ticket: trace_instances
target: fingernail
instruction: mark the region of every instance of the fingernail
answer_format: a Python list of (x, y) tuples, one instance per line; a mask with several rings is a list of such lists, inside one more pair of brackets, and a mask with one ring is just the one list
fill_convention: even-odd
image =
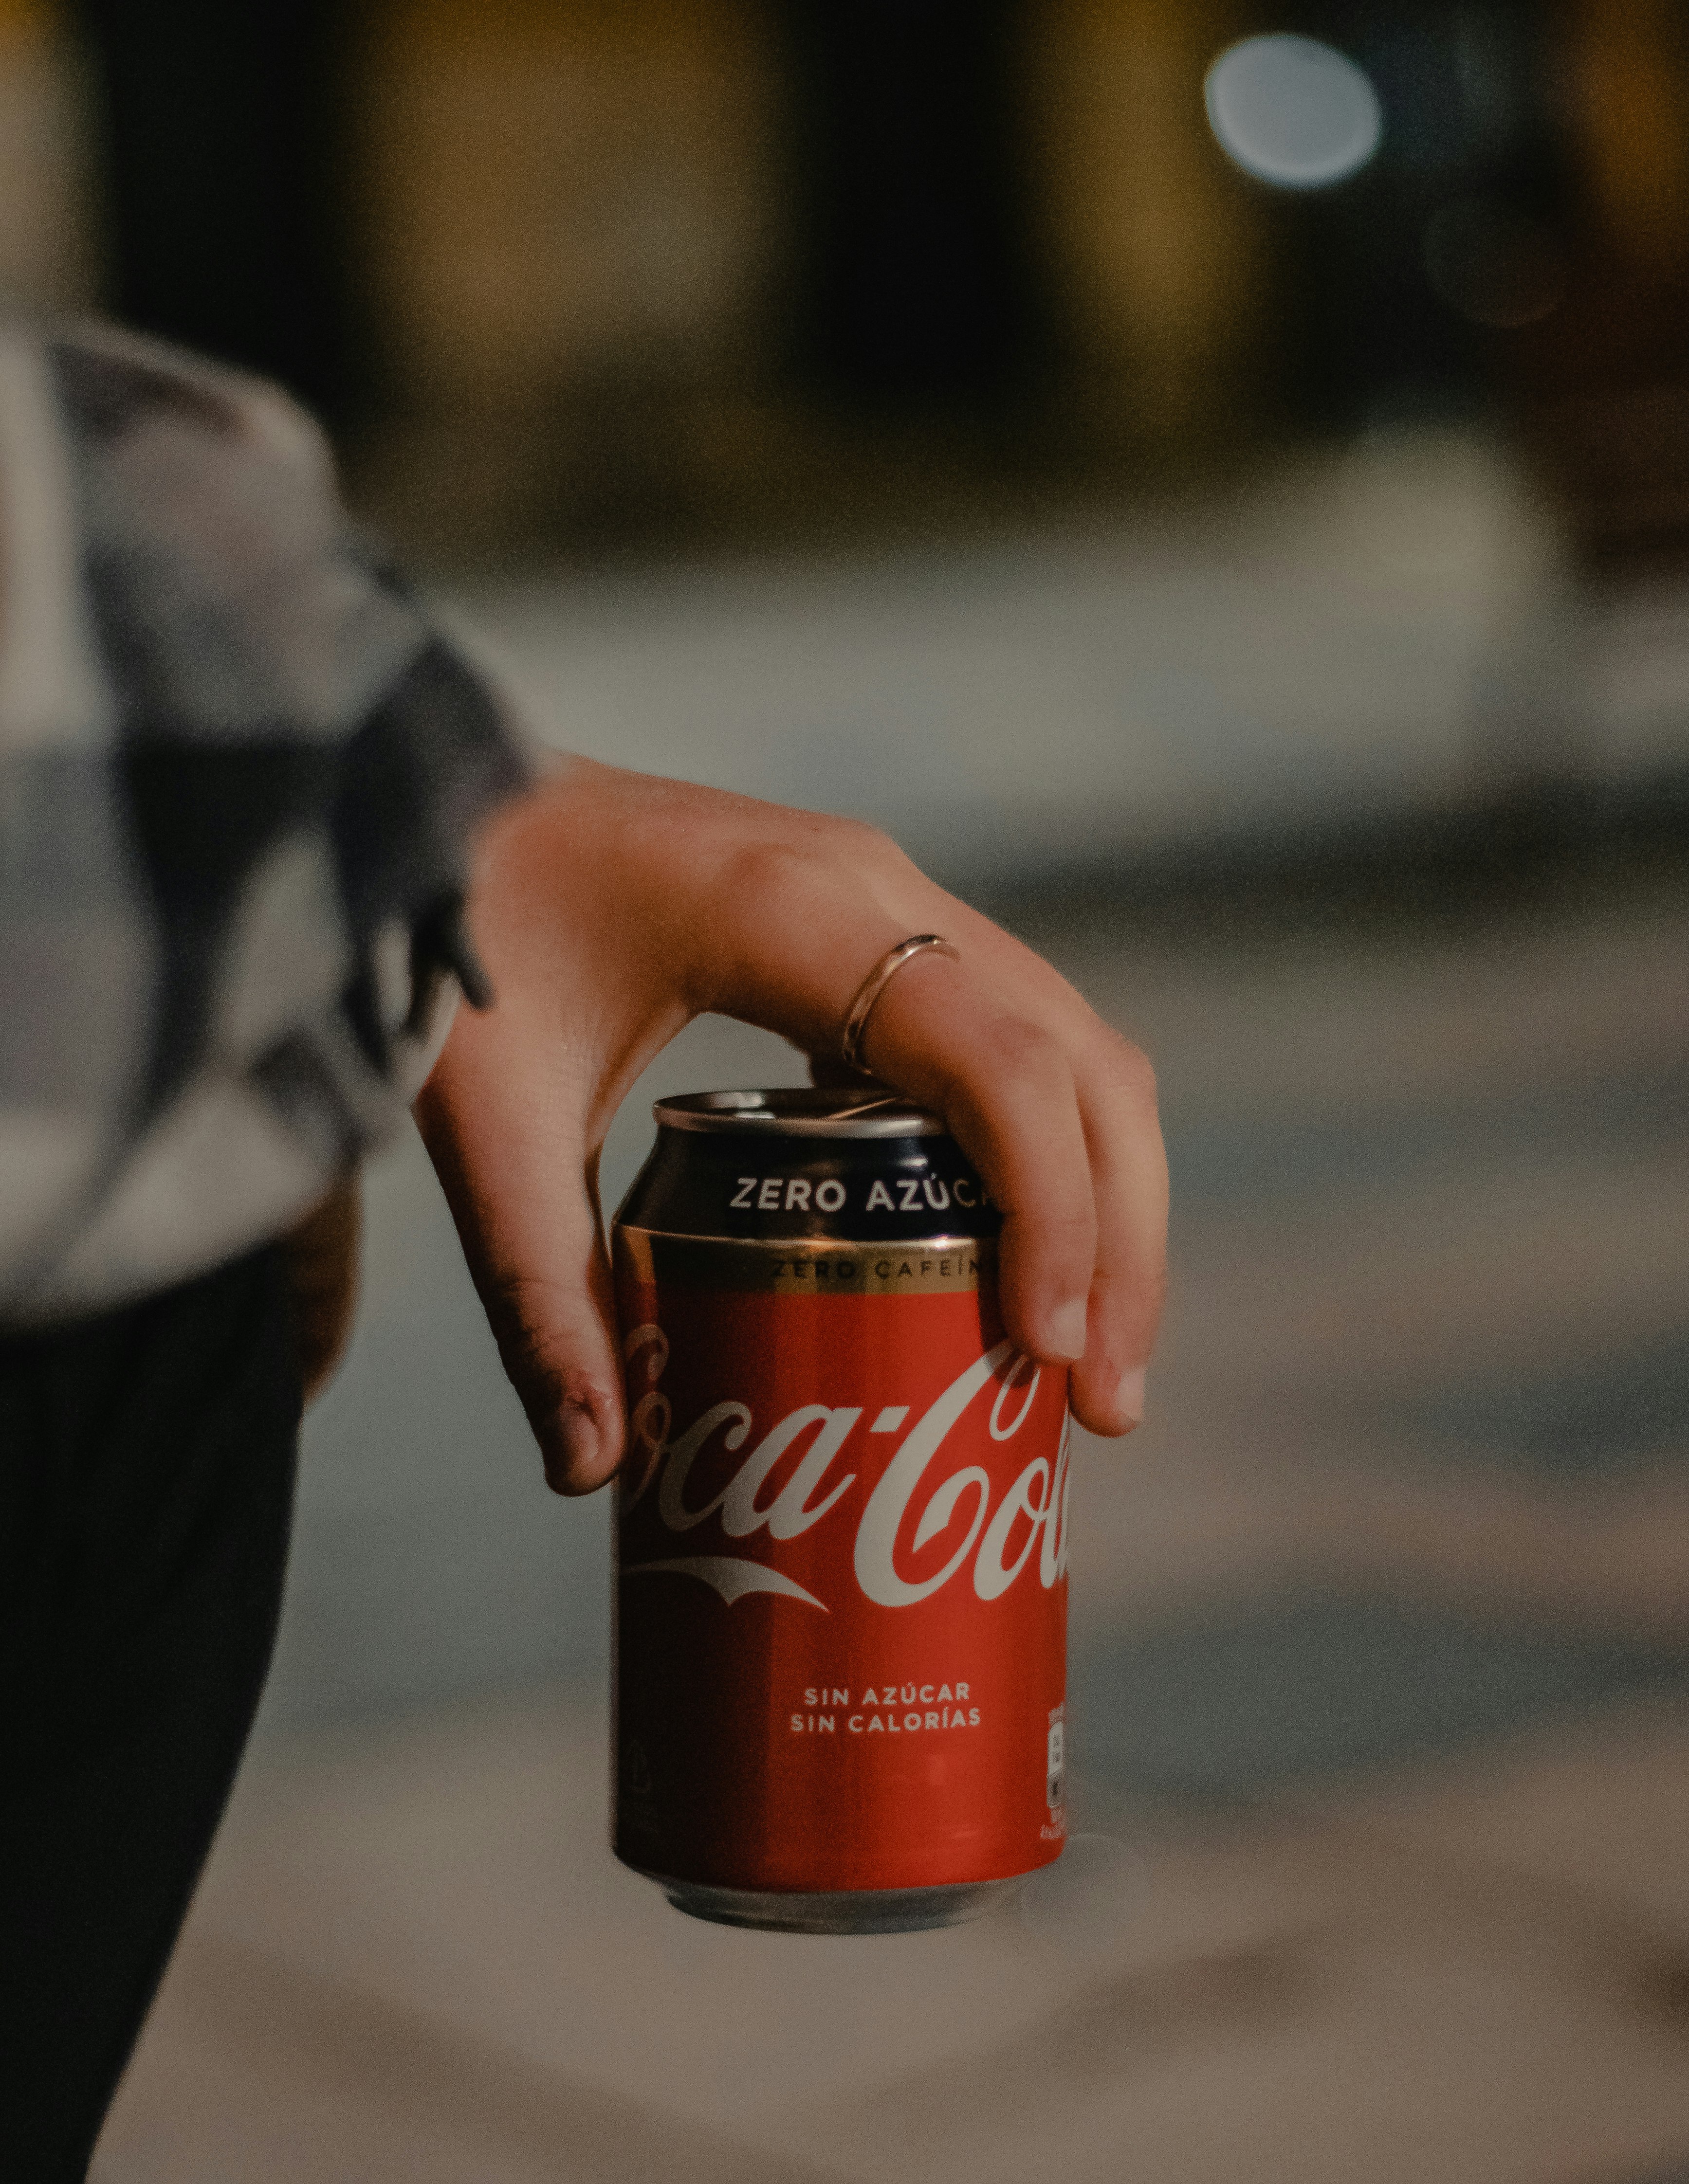
[(572, 1404), (566, 1404), (558, 1418), (559, 1435), (565, 1462), (577, 1474), (591, 1468), (598, 1459), (601, 1445), (599, 1431), (589, 1411)]
[(1062, 1306), (1051, 1314), (1047, 1323), (1047, 1338), (1050, 1348), (1059, 1357), (1075, 1361), (1083, 1357), (1086, 1344), (1087, 1323), (1087, 1306), (1084, 1298), (1076, 1298)]
[(1134, 1424), (1141, 1423), (1145, 1414), (1146, 1392), (1146, 1368), (1140, 1366), (1123, 1374), (1117, 1388), (1117, 1406), (1121, 1413)]

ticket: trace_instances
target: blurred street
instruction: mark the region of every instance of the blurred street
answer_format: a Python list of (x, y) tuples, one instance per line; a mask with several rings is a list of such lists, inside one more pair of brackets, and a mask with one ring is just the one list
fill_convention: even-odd
[(1504, 442), (1484, 432), (1399, 429), (1261, 465), (1219, 490), (1106, 523), (1073, 521), (936, 549), (752, 555), (617, 572), (467, 582), (448, 595), (454, 627), (549, 742), (605, 760), (870, 820), (963, 893), (1087, 868), (1119, 874), (1143, 856), (1308, 848), (1335, 830), (1435, 819), (1549, 783), (1582, 799), (1679, 794), (1689, 766), (1689, 612), (1681, 586), (1652, 573), (1594, 589), (1575, 581), (1565, 535)]
[[(1689, 2165), (1689, 1401), (1688, 895), (1679, 884), (1585, 881), (1541, 900), (1335, 918), (1271, 914), (1181, 939), (1085, 908), (1054, 911), (1036, 937), (1106, 1013), (1143, 1038), (1160, 1065), (1177, 1203), (1173, 1307), (1140, 1435), (1080, 1458), (1072, 1632), (1079, 1840), (1014, 1911), (950, 1933), (870, 1942), (788, 1940), (694, 1925), (610, 1858), (605, 1825), (605, 1507), (547, 1499), (418, 1148), (403, 1146), (372, 1176), (367, 1290), (353, 1358), (313, 1417), (288, 1619), (261, 1741), (103, 2147), (103, 2184), (270, 2184), (270, 2179), (1018, 2178), (1049, 2164), (1072, 2178), (1414, 2184), (1661, 2184)], [(794, 1078), (795, 1058), (763, 1036), (711, 1021), (686, 1034), (622, 1114), (607, 1162), (610, 1201), (638, 1160), (648, 1098), (670, 1087)]]

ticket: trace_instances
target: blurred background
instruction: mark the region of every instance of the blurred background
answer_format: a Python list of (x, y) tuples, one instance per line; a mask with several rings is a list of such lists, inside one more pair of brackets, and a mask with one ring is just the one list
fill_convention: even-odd
[[(103, 310), (276, 376), (325, 417), (357, 518), (389, 542), (548, 738), (608, 759), (865, 816), (1042, 948), (1159, 1062), (1175, 1187), (1174, 1293), (1141, 1434), (1082, 1451), (1073, 1616), (1079, 1841), (1015, 1911), (955, 1933), (871, 1943), (780, 1940), (689, 1925), (612, 1864), (603, 1842), (606, 1510), (548, 1500), (415, 1144), (371, 1173), (366, 1290), (351, 1359), (308, 1424), (297, 1557), (278, 1669), (234, 1815), (101, 2153), (104, 2184), (289, 2179), (1090, 2177), (1646, 2184), (1689, 2176), (1689, 19), (1669, 0), (254, 0), (242, 6), (0, 3), (0, 284), (31, 305)], [(605, 1160), (612, 1202), (640, 1157), (655, 1091), (795, 1078), (796, 1057), (742, 1027), (703, 1022), (665, 1056), (618, 1122)]]

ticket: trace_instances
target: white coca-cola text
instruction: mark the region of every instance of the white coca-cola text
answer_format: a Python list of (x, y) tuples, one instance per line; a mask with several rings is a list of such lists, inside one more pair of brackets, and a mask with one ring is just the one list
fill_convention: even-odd
[[(852, 1566), (861, 1591), (887, 1608), (914, 1606), (946, 1586), (972, 1558), (972, 1589), (983, 1602), (1001, 1598), (1036, 1557), (1039, 1582), (1052, 1587), (1067, 1568), (1070, 1435), (1065, 1417), (1056, 1457), (1034, 1457), (1018, 1473), (993, 1508), (991, 1477), (981, 1463), (965, 1464), (934, 1479), (945, 1443), (966, 1412), (996, 1386), (985, 1424), (992, 1442), (1014, 1440), (1031, 1413), (1042, 1370), (1002, 1340), (971, 1363), (916, 1420), (875, 1484), (857, 1521)], [(655, 1385), (667, 1362), (669, 1346), (660, 1327), (647, 1323), (627, 1337), (629, 1364), (642, 1357), (648, 1387), (633, 1407), (631, 1424), (641, 1468), (628, 1477), (627, 1507), (632, 1509), (656, 1480), (656, 1515), (667, 1532), (683, 1536), (716, 1516), (730, 1539), (748, 1540), (761, 1531), (783, 1543), (828, 1518), (857, 1480), (854, 1471), (828, 1480), (864, 1414), (863, 1407), (800, 1405), (767, 1429), (715, 1494), (695, 1504), (687, 1492), (695, 1465), (711, 1443), (735, 1454), (750, 1442), (755, 1422), (750, 1406), (733, 1399), (717, 1402), (671, 1439), (672, 1406)], [(915, 1580), (898, 1569), (895, 1546), (913, 1514), (912, 1552), (959, 1529), (961, 1535), (940, 1568)], [(766, 1505), (759, 1498), (784, 1458), (806, 1440), (795, 1467)], [(672, 1563), (641, 1565), (648, 1568), (692, 1567)]]

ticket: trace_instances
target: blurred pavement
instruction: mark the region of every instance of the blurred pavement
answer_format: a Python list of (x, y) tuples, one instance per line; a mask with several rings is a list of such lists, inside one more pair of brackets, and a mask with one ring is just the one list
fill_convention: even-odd
[[(1147, 942), (1097, 914), (1042, 937), (1064, 969), (1160, 1063), (1178, 1205), (1173, 1306), (1140, 1435), (1079, 1456), (1073, 1593), (1077, 1844), (1011, 1911), (956, 1932), (864, 1942), (744, 1935), (687, 1922), (610, 1858), (605, 1843), (604, 1507), (547, 1499), (415, 1148), (401, 1148), (372, 1180), (370, 1279), (354, 1353), (310, 1424), (298, 1564), (265, 1729), (103, 2148), (101, 2184), (528, 2184), (528, 2180), (1016, 2180), (1051, 2170), (1080, 2184), (1666, 2184), (1689, 2169), (1689, 901), (1642, 892), (1417, 928), (1258, 927), (1216, 945)], [(654, 1088), (795, 1076), (795, 1059), (755, 1034), (706, 1022), (672, 1050), (619, 1123), (610, 1167), (630, 1173)]]
[(488, 583), (449, 603), (466, 641), (499, 670), (541, 733), (561, 747), (623, 765), (867, 819), (887, 828), (923, 866), (963, 889), (1018, 883), (1058, 867), (1106, 867), (1146, 850), (1232, 844), (1437, 814), (1547, 777), (1625, 794), (1689, 771), (1689, 593), (1670, 571), (1596, 595), (1573, 584), (1557, 523), (1498, 443), (1474, 432), (1388, 433), (1270, 465), (1216, 497), (1048, 536), (868, 557)]

